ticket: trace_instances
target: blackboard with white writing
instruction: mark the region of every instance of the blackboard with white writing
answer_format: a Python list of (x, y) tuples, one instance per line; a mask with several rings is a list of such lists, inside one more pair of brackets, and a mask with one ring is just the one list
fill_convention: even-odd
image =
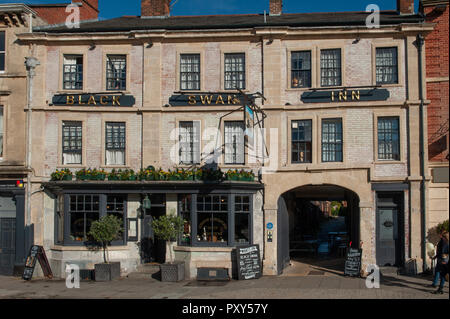
[(253, 246), (242, 247), (236, 248), (237, 261), (238, 279), (240, 280), (259, 279), (262, 275), (262, 270), (260, 256), (260, 252), (259, 245), (251, 245)]
[(362, 251), (361, 249), (357, 249), (349, 248), (347, 252), (347, 256), (346, 257), (344, 274), (347, 276), (353, 276), (355, 277), (360, 276), (361, 270), (361, 263)]
[(53, 278), (53, 275), (43, 247), (35, 245), (31, 247), (31, 248), (25, 264), (24, 272), (22, 278), (25, 280), (31, 280), (33, 275), (36, 264), (36, 261), (39, 261), (45, 277), (49, 278), (49, 279)]

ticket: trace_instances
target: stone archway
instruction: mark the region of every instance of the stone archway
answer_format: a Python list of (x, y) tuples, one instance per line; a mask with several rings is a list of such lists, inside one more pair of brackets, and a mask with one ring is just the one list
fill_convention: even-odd
[(326, 184), (322, 185), (306, 185), (294, 188), (282, 194), (278, 201), (278, 229), (277, 254), (278, 274), (294, 260), (309, 264), (319, 265), (338, 271), (343, 270), (343, 260), (347, 246), (359, 247), (360, 233), (359, 216), (360, 212), (359, 205), (360, 200), (357, 193), (344, 187), (336, 185)]

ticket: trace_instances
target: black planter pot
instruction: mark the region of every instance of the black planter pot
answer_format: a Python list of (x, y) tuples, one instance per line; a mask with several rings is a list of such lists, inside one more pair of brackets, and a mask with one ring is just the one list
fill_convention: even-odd
[(120, 262), (112, 262), (112, 263), (105, 264), (107, 263), (95, 264), (95, 281), (109, 281), (120, 277)]
[(160, 265), (161, 275), (161, 281), (166, 282), (176, 282), (183, 281), (185, 277), (185, 263), (183, 262), (177, 262), (173, 263), (168, 263), (162, 264)]

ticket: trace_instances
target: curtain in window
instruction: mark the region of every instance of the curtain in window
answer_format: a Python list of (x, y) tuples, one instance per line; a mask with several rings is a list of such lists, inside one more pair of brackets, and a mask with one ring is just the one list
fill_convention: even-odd
[(125, 163), (125, 152), (122, 150), (107, 150), (106, 153), (106, 164), (109, 165), (124, 165)]
[(232, 122), (225, 122), (225, 164), (245, 164), (245, 150), (244, 127), (244, 123), (241, 121), (236, 121)]
[(65, 165), (70, 164), (81, 164), (81, 154), (73, 153), (64, 153), (63, 156), (63, 160)]
[(106, 153), (106, 165), (125, 165), (126, 136), (126, 130), (125, 123), (117, 122), (106, 123), (106, 143), (105, 147)]
[(179, 134), (180, 150), (179, 154), (180, 158), (180, 164), (196, 164), (200, 163), (200, 122), (196, 121), (191, 122), (180, 122), (180, 130)]

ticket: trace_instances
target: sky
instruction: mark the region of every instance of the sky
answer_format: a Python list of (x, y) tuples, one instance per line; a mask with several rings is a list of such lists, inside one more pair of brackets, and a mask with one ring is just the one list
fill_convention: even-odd
[[(269, 10), (269, 0), (173, 0), (174, 3), (171, 12), (171, 16), (200, 15), (235, 14), (262, 13)], [(283, 0), (283, 13), (292, 13), (323, 12), (350, 11), (365, 11), (366, 6), (370, 4), (377, 4), (381, 10), (396, 10), (396, 0), (295, 0)], [(99, 19), (108, 19), (125, 15), (140, 16), (140, 0), (99, 0), (100, 12)], [(25, 0), (24, 3), (42, 4), (49, 3), (62, 3), (71, 2), (68, 0)], [(22, 2), (19, 0), (0, 0), (0, 3), (17, 3)], [(416, 11), (418, 6), (418, 0), (416, 2)]]

